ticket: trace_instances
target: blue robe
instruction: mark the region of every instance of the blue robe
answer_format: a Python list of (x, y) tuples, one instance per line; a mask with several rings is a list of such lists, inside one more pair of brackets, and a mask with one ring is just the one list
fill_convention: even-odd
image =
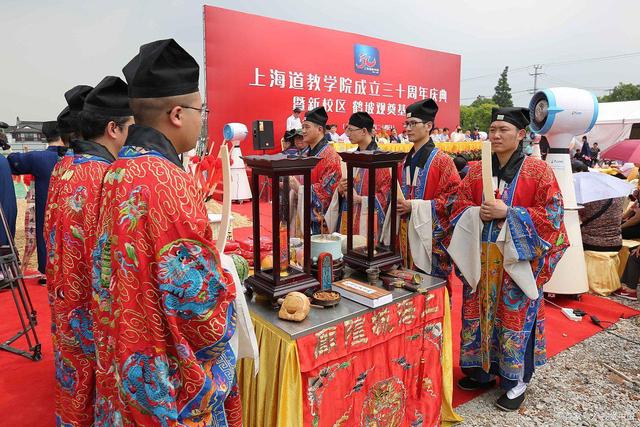
[[(11, 170), (8, 162), (4, 156), (0, 155), (0, 204), (5, 214), (9, 227), (10, 233), (15, 237), (15, 230), (17, 211), (16, 197), (12, 177)], [(0, 225), (0, 245), (7, 245), (8, 243), (7, 237), (5, 233), (4, 226)]]
[(35, 151), (24, 153), (12, 153), (7, 158), (10, 164), (11, 170), (14, 175), (33, 175), (35, 182), (35, 187), (36, 229), (36, 236), (38, 267), (40, 273), (45, 274), (46, 264), (46, 248), (43, 230), (44, 226), (44, 221), (49, 184), (52, 171), (60, 156), (65, 147), (51, 146), (44, 150)]

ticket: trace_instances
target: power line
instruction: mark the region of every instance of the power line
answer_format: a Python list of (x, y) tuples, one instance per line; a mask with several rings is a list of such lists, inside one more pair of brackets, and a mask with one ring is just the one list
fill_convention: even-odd
[(558, 83), (589, 90), (599, 90), (603, 91), (612, 89), (608, 86), (606, 87), (594, 87), (584, 86), (584, 85), (569, 81), (550, 75), (547, 73), (545, 73), (546, 78), (549, 78), (550, 80)]
[(547, 67), (551, 66), (566, 65), (585, 62), (589, 62), (596, 61), (600, 62), (610, 60), (621, 59), (625, 59), (631, 57), (640, 55), (640, 51), (638, 52), (634, 52), (623, 54), (609, 56), (589, 58), (580, 59), (563, 61), (545, 64)]
[[(487, 98), (487, 99), (491, 99), (492, 98), (491, 96), (477, 95), (477, 96), (462, 98), (459, 100), (462, 101), (472, 99), (474, 100), (478, 98), (477, 97), (481, 96)], [(531, 91), (529, 90), (531, 89), (525, 89), (523, 90), (515, 91), (511, 91), (511, 95), (516, 94), (527, 92)]]
[(533, 66), (534, 68), (534, 73), (529, 73), (529, 75), (534, 77), (534, 79), (533, 90), (529, 93), (536, 93), (537, 89), (537, 84), (538, 76), (545, 74), (538, 71), (542, 68), (542, 65), (537, 64)]
[[(616, 55), (578, 59), (538, 64), (541, 66), (552, 67), (565, 65), (569, 65), (586, 62), (603, 62), (611, 60), (624, 59), (636, 56), (640, 56), (640, 51)], [(500, 74), (499, 72), (495, 73), (492, 73), (461, 79), (461, 81), (466, 81), (480, 79), (490, 77), (494, 77)], [(509, 72), (516, 72), (528, 69), (534, 65), (526, 66), (510, 69)]]
[[(479, 79), (489, 77), (500, 76), (501, 72), (502, 71), (498, 72), (477, 76), (463, 79), (461, 79), (461, 81), (465, 81)], [(509, 72), (510, 73), (512, 73), (521, 71), (525, 70), (529, 68), (529, 66), (523, 66), (525, 67), (520, 67), (511, 69), (510, 67)]]

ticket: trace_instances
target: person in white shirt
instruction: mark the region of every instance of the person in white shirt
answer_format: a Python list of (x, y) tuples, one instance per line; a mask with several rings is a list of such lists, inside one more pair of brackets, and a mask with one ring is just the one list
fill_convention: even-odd
[(302, 127), (301, 121), (299, 117), (302, 110), (297, 107), (293, 110), (293, 114), (289, 117), (287, 118), (286, 125), (286, 130), (288, 131), (294, 129), (301, 129)]
[(335, 124), (331, 124), (326, 126), (326, 133), (327, 139), (328, 141), (339, 142), (340, 138), (339, 134), (337, 132), (337, 125)]
[(462, 129), (459, 125), (455, 130), (456, 131), (451, 134), (451, 138), (450, 138), (452, 142), (460, 142), (464, 141), (464, 136), (465, 138), (464, 132), (463, 134)]
[(450, 141), (449, 132), (449, 128), (445, 127), (446, 128), (443, 128), (441, 136), (442, 142), (446, 142)]

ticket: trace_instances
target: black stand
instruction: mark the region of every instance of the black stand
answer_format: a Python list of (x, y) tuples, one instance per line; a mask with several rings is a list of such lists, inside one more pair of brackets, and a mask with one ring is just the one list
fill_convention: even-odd
[[(311, 274), (311, 195), (309, 191), (304, 191), (304, 211), (302, 224), (304, 247), (302, 265), (302, 270), (287, 265), (286, 274), (282, 274), (280, 256), (281, 244), (280, 225), (283, 218), (287, 219), (285, 227), (289, 227), (288, 210), (284, 210), (288, 203), (280, 203), (283, 194), (288, 200), (288, 183), (291, 176), (304, 175), (304, 188), (311, 188), (311, 171), (321, 159), (317, 157), (305, 157), (289, 158), (281, 153), (274, 155), (252, 156), (243, 157), (248, 167), (252, 168), (252, 194), (258, 191), (260, 177), (270, 178), (272, 183), (271, 188), (272, 202), (271, 206), (272, 236), (272, 254), (273, 264), (271, 268), (263, 270), (260, 261), (260, 252), (261, 220), (259, 199), (252, 198), (254, 274), (245, 280), (245, 287), (270, 299), (274, 305), (278, 298), (294, 291), (303, 292), (310, 288), (315, 288), (319, 286), (318, 282)], [(288, 240), (284, 243), (288, 251), (289, 245), (289, 237), (288, 233), (281, 238)], [(280, 178), (284, 178), (284, 185), (280, 187)]]
[[(272, 191), (271, 190), (272, 186), (271, 182), (268, 177), (265, 176), (265, 178), (262, 184), (259, 192), (258, 201), (260, 201), (262, 197), (264, 191), (266, 189), (270, 190), (267, 193), (267, 200), (270, 204), (271, 202), (271, 195)], [(265, 155), (267, 150), (263, 149), (263, 153), (261, 154)]]
[[(41, 345), (38, 339), (35, 328), (37, 324), (36, 312), (33, 306), (27, 289), (25, 285), (20, 265), (18, 252), (7, 222), (5, 214), (0, 205), (0, 216), (1, 226), (3, 227), (9, 243), (7, 246), (0, 246), (0, 289), (8, 288), (12, 295), (15, 304), (22, 329), (9, 339), (0, 343), (0, 350), (9, 352), (26, 357), (34, 361), (40, 360), (42, 356), (41, 351)], [(11, 345), (18, 339), (24, 336), (28, 346), (28, 350), (23, 350)]]

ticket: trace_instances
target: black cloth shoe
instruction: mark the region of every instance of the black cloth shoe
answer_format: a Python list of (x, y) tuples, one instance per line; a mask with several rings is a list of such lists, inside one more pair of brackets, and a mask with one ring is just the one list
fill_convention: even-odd
[(463, 390), (472, 391), (493, 388), (496, 384), (496, 380), (491, 380), (487, 382), (481, 383), (470, 377), (464, 377), (458, 381), (458, 387)]
[(523, 392), (521, 395), (511, 400), (505, 392), (496, 402), (496, 406), (500, 409), (504, 411), (509, 412), (515, 411), (519, 409), (525, 399), (526, 392)]

